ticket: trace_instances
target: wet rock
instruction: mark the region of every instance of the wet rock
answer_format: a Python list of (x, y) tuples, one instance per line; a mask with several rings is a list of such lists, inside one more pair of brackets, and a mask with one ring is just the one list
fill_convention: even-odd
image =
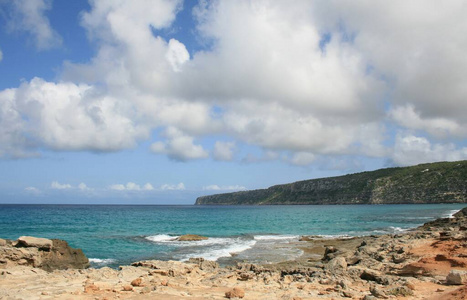
[(447, 275), (446, 279), (446, 283), (449, 285), (460, 285), (467, 284), (467, 271), (453, 270), (452, 269), (448, 275)]
[(178, 241), (198, 241), (205, 240), (209, 239), (207, 237), (191, 234), (186, 234), (181, 236), (176, 239)]
[(226, 297), (230, 299), (233, 298), (243, 298), (245, 296), (245, 292), (243, 288), (237, 287), (235, 287), (229, 291), (228, 290), (225, 294)]

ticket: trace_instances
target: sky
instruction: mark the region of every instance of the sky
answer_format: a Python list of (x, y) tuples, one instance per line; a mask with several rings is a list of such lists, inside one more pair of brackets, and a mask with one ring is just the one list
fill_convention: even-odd
[(467, 17), (467, 3), (461, 0), (433, 1), (420, 0), (371, 1), (189, 0), (75, 0), (71, 1), (33, 0), (10, 1), (0, 0), (0, 203), (123, 204), (191, 204), (202, 195), (268, 187), (276, 184), (421, 163), (467, 159)]

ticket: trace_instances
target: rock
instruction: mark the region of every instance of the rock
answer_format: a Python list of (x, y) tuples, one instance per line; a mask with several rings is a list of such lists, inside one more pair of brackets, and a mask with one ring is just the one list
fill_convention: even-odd
[(53, 245), (53, 241), (49, 239), (41, 238), (26, 236), (21, 236), (17, 241), (15, 246), (18, 247), (33, 247), (46, 251), (50, 251)]
[(84, 292), (90, 294), (95, 293), (93, 292), (99, 291), (99, 287), (92, 283), (91, 283), (84, 285)]
[(186, 234), (181, 236), (176, 239), (178, 241), (197, 241), (206, 240), (209, 238), (202, 236), (190, 234)]
[(0, 238), (0, 246), (6, 246), (7, 244), (6, 240)]
[(386, 293), (386, 294), (391, 295), (398, 297), (401, 296), (405, 297), (412, 296), (414, 295), (413, 291), (407, 286), (400, 286), (402, 287), (397, 287), (389, 289)]
[(336, 254), (337, 250), (338, 251), (335, 247), (331, 246), (327, 246), (325, 249), (325, 252), (323, 257), (323, 261), (328, 261), (334, 258), (335, 258)]
[(139, 287), (143, 286), (143, 282), (142, 278), (138, 277), (140, 278), (137, 278), (131, 281), (131, 286), (138, 287)]
[(51, 251), (41, 253), (43, 262), (40, 267), (46, 271), (50, 271), (58, 269), (84, 269), (90, 266), (88, 258), (84, 254), (81, 249), (77, 249), (70, 247), (66, 241), (56, 239), (52, 239), (53, 245)]
[(212, 271), (219, 268), (219, 264), (218, 263), (214, 261), (206, 260), (203, 258), (191, 258), (188, 260), (188, 264), (189, 263), (197, 264), (200, 269), (206, 271)]
[(122, 290), (125, 291), (133, 291), (133, 287), (130, 285), (126, 285), (122, 287)]
[(354, 297), (354, 293), (353, 293), (349, 291), (343, 291), (343, 293), (342, 293), (344, 297), (348, 298), (352, 298)]
[(235, 298), (243, 298), (245, 296), (245, 292), (242, 288), (238, 287), (235, 287), (229, 291), (228, 290), (225, 294), (226, 298), (230, 298), (228, 299)]
[(337, 257), (331, 260), (330, 260), (326, 267), (329, 271), (333, 273), (345, 271), (347, 268), (347, 263), (345, 258), (343, 257)]
[(370, 291), (372, 295), (378, 298), (386, 299), (388, 298), (384, 291), (383, 291), (376, 286), (372, 286), (371, 288), (370, 286)]
[(8, 267), (18, 265), (35, 267), (48, 271), (59, 269), (81, 269), (89, 267), (89, 261), (80, 249), (76, 249), (69, 247), (65, 241), (59, 240), (52, 240), (29, 237), (20, 237), (14, 245), (8, 243), (4, 246), (0, 248), (0, 261), (2, 265)]
[(168, 280), (165, 279), (161, 281), (161, 285), (164, 286), (168, 286), (169, 284)]
[(467, 284), (467, 271), (453, 270), (452, 269), (448, 275), (447, 275), (446, 279), (446, 283), (449, 285), (460, 285)]

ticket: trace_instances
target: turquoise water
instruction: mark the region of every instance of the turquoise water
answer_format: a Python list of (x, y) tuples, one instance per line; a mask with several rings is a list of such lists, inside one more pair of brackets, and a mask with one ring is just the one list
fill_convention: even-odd
[[(23, 235), (64, 239), (73, 247), (81, 248), (91, 260), (93, 266), (98, 267), (106, 265), (114, 267), (145, 259), (168, 259), (185, 260), (191, 257), (202, 257), (225, 263), (245, 259), (257, 262), (290, 259), (301, 254), (284, 248), (283, 252), (274, 250), (282, 244), (298, 240), (299, 235), (352, 236), (401, 232), (440, 217), (447, 217), (454, 212), (466, 206), (466, 204), (440, 204), (436, 205), (401, 205), (309, 206), (103, 206), (81, 205), (0, 205), (0, 238), (15, 239)], [(183, 234), (197, 234), (209, 237), (207, 241), (193, 242), (177, 242), (172, 239)]]

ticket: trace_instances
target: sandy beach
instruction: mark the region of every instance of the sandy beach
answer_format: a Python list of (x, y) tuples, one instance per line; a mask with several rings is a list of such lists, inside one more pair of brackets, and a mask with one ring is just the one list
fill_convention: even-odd
[(247, 299), (403, 299), (467, 299), (467, 207), (450, 218), (430, 222), (414, 230), (396, 235), (369, 236), (340, 239), (329, 239), (312, 236), (302, 236), (299, 241), (285, 245), (303, 250), (303, 255), (295, 260), (269, 265), (257, 265), (246, 262), (222, 268), (215, 262), (198, 259), (192, 259), (186, 262), (170, 261), (140, 261), (128, 266), (122, 266), (117, 270), (105, 267), (100, 269), (86, 268), (89, 262), (80, 251), (58, 242), (45, 239), (18, 241), (0, 240), (0, 299), (224, 299), (228, 298)]

